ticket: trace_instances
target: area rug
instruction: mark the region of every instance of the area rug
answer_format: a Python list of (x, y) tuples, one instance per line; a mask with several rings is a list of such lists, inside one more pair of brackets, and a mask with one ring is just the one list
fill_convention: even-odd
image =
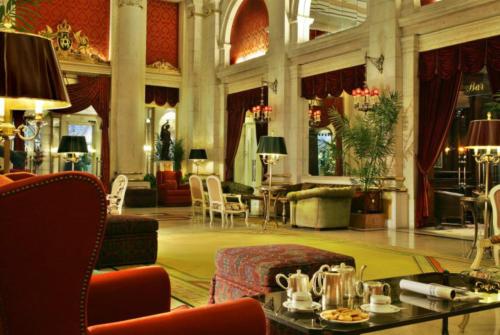
[(257, 230), (233, 229), (235, 230), (199, 231), (194, 234), (187, 232), (171, 232), (159, 235), (159, 247), (157, 264), (162, 265), (168, 272), (171, 278), (172, 294), (175, 298), (189, 305), (196, 306), (204, 305), (208, 302), (210, 281), (215, 270), (214, 263), (214, 257), (217, 250), (223, 248), (270, 244), (300, 244), (349, 255), (354, 257), (358, 267), (366, 263), (365, 279), (372, 279), (438, 271), (442, 270), (441, 266), (438, 261), (433, 258), (402, 251), (339, 240), (333, 236), (313, 235), (302, 235), (289, 230), (274, 230), (263, 233)]

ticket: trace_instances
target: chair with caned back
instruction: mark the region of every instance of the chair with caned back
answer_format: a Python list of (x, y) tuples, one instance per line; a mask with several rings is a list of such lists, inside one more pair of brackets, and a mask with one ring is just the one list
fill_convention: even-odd
[(205, 217), (205, 213), (208, 208), (208, 205), (205, 196), (202, 180), (198, 175), (191, 175), (189, 178), (189, 184), (191, 193), (192, 205), (192, 213), (194, 218), (196, 214), (196, 209), (200, 209), (203, 218)]
[[(245, 223), (248, 227), (248, 217), (249, 211), (247, 206), (241, 201), (241, 195), (233, 194), (223, 194), (221, 183), (219, 178), (215, 176), (209, 176), (207, 179), (207, 184), (209, 199), (210, 227), (213, 224), (214, 212), (217, 212), (221, 214), (222, 226), (223, 228), (229, 214), (231, 217), (231, 225), (234, 226), (234, 214), (245, 214)], [(227, 201), (228, 197), (237, 201)]]

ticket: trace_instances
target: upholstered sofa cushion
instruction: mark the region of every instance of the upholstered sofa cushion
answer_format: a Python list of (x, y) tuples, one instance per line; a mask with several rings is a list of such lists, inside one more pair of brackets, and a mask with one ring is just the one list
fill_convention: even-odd
[(317, 187), (310, 189), (292, 192), (288, 193), (287, 196), (290, 201), (295, 201), (303, 199), (314, 198), (314, 197), (323, 198), (339, 198), (352, 197), (354, 195), (354, 191), (352, 187)]
[(223, 193), (242, 194), (253, 194), (254, 190), (253, 187), (249, 186), (239, 183), (229, 181), (225, 181), (221, 183)]

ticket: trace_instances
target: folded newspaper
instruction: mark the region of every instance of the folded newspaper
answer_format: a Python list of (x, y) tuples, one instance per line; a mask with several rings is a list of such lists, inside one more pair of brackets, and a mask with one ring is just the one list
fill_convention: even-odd
[(409, 280), (403, 279), (400, 282), (400, 287), (401, 289), (425, 295), (429, 297), (433, 297), (453, 301), (472, 301), (480, 299), (475, 295), (470, 295), (468, 291), (438, 284), (430, 283), (432, 284), (426, 284)]

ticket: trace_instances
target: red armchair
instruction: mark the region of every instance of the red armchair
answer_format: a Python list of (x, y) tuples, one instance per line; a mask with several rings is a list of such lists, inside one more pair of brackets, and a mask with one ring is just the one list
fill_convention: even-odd
[(181, 183), (182, 175), (182, 171), (157, 171), (157, 182), (158, 198), (159, 204), (166, 206), (191, 206), (191, 196), (189, 186), (189, 184), (183, 185)]
[(170, 312), (170, 285), (167, 273), (161, 267), (145, 267), (91, 276), (104, 234), (106, 219), (106, 198), (100, 181), (88, 174), (76, 172), (67, 172), (59, 174), (39, 176), (4, 183), (0, 188), (0, 334), (19, 335), (72, 335), (95, 335), (132, 334), (136, 335), (175, 334), (233, 334), (236, 329), (239, 334), (252, 335), (265, 334), (265, 318), (259, 303), (251, 299), (243, 299), (229, 303), (173, 312)]

